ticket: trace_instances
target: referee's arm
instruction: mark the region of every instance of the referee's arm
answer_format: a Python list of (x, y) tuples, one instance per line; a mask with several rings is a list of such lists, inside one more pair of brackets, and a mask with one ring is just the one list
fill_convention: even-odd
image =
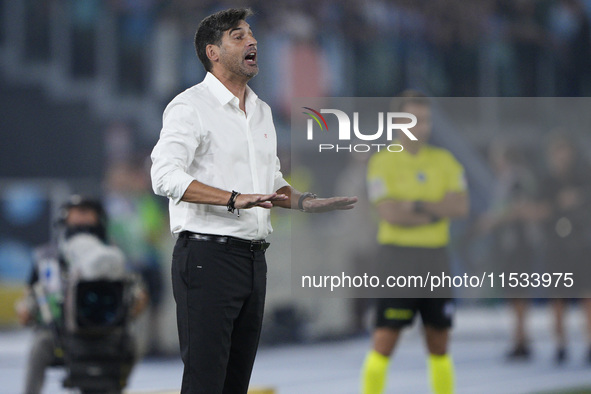
[(384, 220), (391, 224), (408, 227), (419, 226), (435, 222), (444, 218), (459, 218), (467, 216), (469, 209), (469, 200), (467, 192), (449, 192), (439, 201), (435, 202), (413, 201), (403, 201), (391, 199), (386, 199), (378, 202), (376, 206), (378, 214), (382, 220)]
[(405, 201), (390, 199), (384, 199), (376, 204), (377, 211), (380, 218), (393, 225), (409, 227), (419, 226), (431, 223), (434, 221), (433, 216), (424, 212), (417, 212), (415, 209), (415, 201)]
[(469, 200), (467, 192), (464, 191), (460, 192), (447, 192), (445, 196), (441, 200), (434, 202), (422, 202), (422, 209), (425, 213), (433, 215), (440, 218), (461, 218), (467, 216), (469, 211)]

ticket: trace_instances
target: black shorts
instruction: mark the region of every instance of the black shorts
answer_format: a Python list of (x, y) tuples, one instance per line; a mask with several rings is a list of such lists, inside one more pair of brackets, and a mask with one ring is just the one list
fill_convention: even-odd
[(447, 329), (451, 327), (453, 322), (454, 304), (454, 300), (447, 298), (383, 298), (377, 300), (376, 323), (377, 328), (387, 327), (388, 328), (399, 329), (412, 324), (417, 313), (420, 313), (423, 325), (438, 329)]

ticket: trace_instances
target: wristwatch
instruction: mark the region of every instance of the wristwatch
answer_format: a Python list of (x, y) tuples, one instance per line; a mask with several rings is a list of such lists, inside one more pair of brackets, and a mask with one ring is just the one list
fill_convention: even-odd
[(303, 201), (307, 198), (317, 199), (317, 195), (313, 193), (309, 192), (306, 192), (301, 195), (298, 201), (298, 206), (299, 210), (303, 212), (305, 211), (303, 207)]
[(418, 200), (419, 201), (415, 201), (413, 207), (413, 211), (416, 213), (423, 213), (425, 212), (425, 208), (424, 201)]

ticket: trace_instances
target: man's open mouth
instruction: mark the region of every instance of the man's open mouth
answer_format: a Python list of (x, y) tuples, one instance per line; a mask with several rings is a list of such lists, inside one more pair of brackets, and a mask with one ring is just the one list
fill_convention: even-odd
[(252, 52), (248, 52), (245, 57), (245, 60), (247, 64), (256, 64), (256, 58), (257, 54), (256, 51), (250, 51)]

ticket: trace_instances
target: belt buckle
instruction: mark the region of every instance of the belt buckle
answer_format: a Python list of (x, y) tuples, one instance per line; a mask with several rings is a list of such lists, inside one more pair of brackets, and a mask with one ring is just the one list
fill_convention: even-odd
[(258, 249), (254, 247), (260, 245), (260, 244), (255, 241), (251, 241), (250, 244), (249, 251), (252, 252), (259, 250)]
[(264, 245), (265, 245), (265, 241), (263, 240), (259, 241), (251, 241), (250, 246), (250, 248), (249, 248), (251, 252), (265, 250)]

